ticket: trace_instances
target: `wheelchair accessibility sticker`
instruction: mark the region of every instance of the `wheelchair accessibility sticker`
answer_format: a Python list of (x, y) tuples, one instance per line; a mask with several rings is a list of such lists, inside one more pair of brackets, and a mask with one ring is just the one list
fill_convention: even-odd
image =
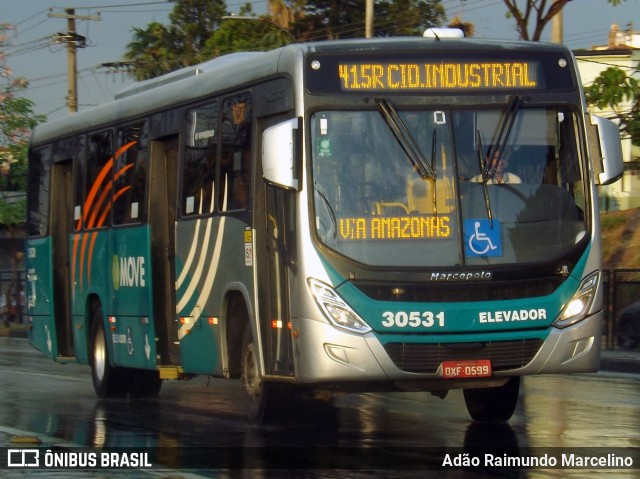
[(500, 229), (500, 222), (493, 220), (493, 228), (490, 221), (486, 219), (475, 219), (473, 220), (464, 220), (465, 255), (468, 257), (497, 257), (502, 256), (502, 247)]

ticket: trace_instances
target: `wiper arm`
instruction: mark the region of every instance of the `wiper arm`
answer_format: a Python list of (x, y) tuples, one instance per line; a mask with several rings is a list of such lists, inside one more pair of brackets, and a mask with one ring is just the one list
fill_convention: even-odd
[(436, 156), (437, 134), (437, 130), (434, 129), (432, 137), (431, 156), (431, 161), (430, 166), (433, 172), (432, 183), (432, 196), (433, 202), (432, 207), (434, 215), (438, 215), (437, 208), (437, 194), (436, 190), (437, 186), (437, 181), (435, 181), (435, 176), (436, 174), (434, 168)]
[(481, 172), (485, 204), (485, 207), (490, 224), (491, 228), (493, 228), (493, 221), (490, 201), (490, 197), (488, 191), (488, 184), (489, 176), (485, 175), (484, 168), (483, 148), (481, 138), (480, 131), (476, 129), (476, 135), (477, 141), (476, 150)]
[(329, 215), (332, 224), (333, 230), (333, 235), (334, 239), (337, 238), (338, 232), (337, 219), (331, 203), (324, 192), (317, 187), (316, 186), (315, 191), (321, 199)]
[(493, 160), (497, 152), (501, 155), (506, 147), (507, 141), (514, 125), (517, 114), (523, 102), (522, 98), (518, 96), (514, 96), (510, 104), (503, 120), (496, 140), (487, 153), (487, 161), (483, 168), (481, 168), (484, 183), (495, 176), (497, 165)]
[(423, 178), (436, 178), (436, 172), (433, 166), (433, 161), (436, 155), (433, 155), (431, 164), (427, 159), (406, 125), (390, 102), (383, 98), (376, 98), (376, 101), (380, 108), (381, 113), (385, 121), (399, 144), (418, 173)]

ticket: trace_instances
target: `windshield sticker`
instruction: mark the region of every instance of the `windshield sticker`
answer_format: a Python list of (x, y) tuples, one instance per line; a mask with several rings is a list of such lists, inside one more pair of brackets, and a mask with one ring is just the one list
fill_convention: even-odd
[(319, 139), (317, 146), (318, 156), (321, 158), (328, 158), (332, 156), (332, 152), (331, 141), (329, 138), (323, 137)]
[(500, 223), (494, 219), (493, 226), (491, 220), (483, 219), (474, 219), (472, 220), (465, 220), (463, 225), (465, 244), (465, 253), (467, 257), (498, 257), (502, 256), (502, 246), (500, 230)]

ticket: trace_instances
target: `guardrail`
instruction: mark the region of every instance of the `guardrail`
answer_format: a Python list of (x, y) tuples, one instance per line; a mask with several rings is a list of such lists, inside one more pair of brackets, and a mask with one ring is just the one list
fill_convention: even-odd
[[(640, 269), (604, 269), (603, 274), (603, 283), (605, 322), (603, 330), (603, 349), (617, 349), (617, 342), (616, 319), (622, 310), (634, 302), (640, 300)], [(9, 322), (17, 323), (26, 322), (24, 288), (25, 272), (20, 270), (17, 274), (9, 270), (0, 270), (0, 316), (6, 326)], [(640, 329), (640, 317), (638, 317), (638, 326)]]

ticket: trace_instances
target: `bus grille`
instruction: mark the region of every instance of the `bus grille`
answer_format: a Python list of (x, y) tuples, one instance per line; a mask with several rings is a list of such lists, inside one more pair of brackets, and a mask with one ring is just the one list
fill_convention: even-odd
[(355, 281), (351, 283), (371, 299), (382, 301), (436, 302), (492, 301), (544, 296), (551, 294), (559, 287), (564, 278), (549, 277), (536, 279), (478, 282), (452, 283), (443, 284), (434, 282), (398, 284)]
[(406, 372), (419, 373), (436, 373), (442, 361), (457, 360), (488, 359), (492, 362), (492, 371), (508, 370), (523, 367), (531, 361), (543, 344), (543, 340), (539, 339), (472, 343), (432, 344), (388, 343), (384, 346), (390, 357), (398, 368)]

